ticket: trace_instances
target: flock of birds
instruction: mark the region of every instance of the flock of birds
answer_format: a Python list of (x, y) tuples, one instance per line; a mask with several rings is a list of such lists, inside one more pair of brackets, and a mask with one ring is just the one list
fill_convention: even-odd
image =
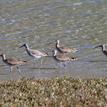
[[(74, 53), (79, 50), (75, 49), (76, 48), (71, 48), (60, 46), (60, 42), (58, 39), (56, 42), (56, 49), (53, 50), (53, 56), (51, 57), (56, 58), (54, 59), (60, 62), (71, 61), (79, 60), (77, 59), (79, 58), (74, 57), (70, 57), (66, 54), (69, 53)], [(20, 72), (19, 65), (22, 65), (26, 63), (28, 61), (19, 60), (21, 59), (11, 58), (6, 58), (5, 54), (1, 54), (0, 56), (2, 57), (3, 62), (9, 66), (10, 66), (10, 71), (12, 71), (14, 66), (16, 66), (19, 72)], [(46, 53), (42, 52), (41, 51), (29, 48), (28, 44), (22, 44), (24, 45), (20, 46), (20, 48), (24, 47), (28, 55), (34, 58), (38, 59), (43, 57), (47, 57), (50, 56)], [(107, 55), (107, 44), (102, 44), (104, 45), (100, 45), (93, 47), (96, 48), (100, 47), (102, 48), (102, 52), (106, 55)]]

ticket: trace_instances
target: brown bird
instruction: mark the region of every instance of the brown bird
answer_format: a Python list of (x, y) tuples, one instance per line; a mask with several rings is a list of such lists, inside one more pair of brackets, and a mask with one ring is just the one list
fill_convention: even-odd
[(57, 39), (56, 45), (56, 49), (62, 53), (71, 53), (69, 52), (75, 53), (77, 50), (78, 49), (65, 47), (59, 45), (60, 43), (59, 39), (58, 41)]
[(75, 57), (70, 57), (66, 55), (61, 53), (60, 54), (56, 54), (58, 53), (57, 50), (54, 50), (53, 54), (54, 58), (58, 61), (64, 62), (65, 61), (74, 61), (78, 59)]
[(12, 71), (13, 67), (13, 66), (17, 66), (18, 71), (20, 72), (19, 67), (19, 65), (25, 64), (27, 61), (23, 61), (19, 59), (12, 58), (8, 58), (8, 60), (5, 55), (6, 54), (1, 54), (0, 56), (1, 56), (4, 63), (10, 66), (10, 71)]
[(93, 47), (95, 48), (99, 48), (99, 46), (102, 50), (103, 54), (107, 56), (107, 44), (102, 44), (104, 45), (100, 45)]

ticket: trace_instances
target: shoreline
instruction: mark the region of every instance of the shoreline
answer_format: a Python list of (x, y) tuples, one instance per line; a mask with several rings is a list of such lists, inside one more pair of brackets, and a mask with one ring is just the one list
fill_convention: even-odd
[(23, 78), (19, 80), (15, 80), (5, 81), (0, 82), (0, 104), (1, 106), (5, 106), (7, 105), (9, 107), (15, 106), (15, 107), (19, 106), (28, 107), (68, 107), (84, 107), (82, 106), (89, 107), (106, 107), (107, 105), (107, 78), (91, 79), (74, 79), (70, 77), (60, 77), (62, 78), (55, 77), (57, 78), (49, 79), (29, 79)]

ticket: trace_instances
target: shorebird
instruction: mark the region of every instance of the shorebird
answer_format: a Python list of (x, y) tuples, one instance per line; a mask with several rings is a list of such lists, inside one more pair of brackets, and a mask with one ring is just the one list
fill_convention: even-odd
[(60, 43), (60, 41), (58, 39), (56, 42), (56, 49), (62, 53), (71, 53), (69, 52), (75, 53), (77, 50), (78, 49), (65, 47), (59, 45)]
[[(40, 58), (48, 56), (49, 55), (45, 53), (38, 50), (30, 49), (28, 45), (29, 44), (22, 44), (24, 45), (20, 46), (20, 48), (23, 47), (25, 47), (26, 51), (28, 54), (30, 56), (36, 59), (40, 59)], [(41, 59), (41, 63), (42, 65), (42, 61)]]
[(33, 57), (37, 59), (41, 58), (42, 57), (48, 56), (49, 55), (45, 53), (38, 50), (30, 49), (28, 45), (29, 44), (22, 44), (24, 45), (20, 46), (20, 48), (23, 47), (25, 47), (26, 51), (28, 54), (28, 55)]
[(107, 56), (107, 44), (102, 44), (104, 45), (99, 45), (94, 47), (94, 48), (98, 48), (101, 47), (102, 51), (104, 54), (105, 55)]
[(75, 57), (70, 57), (62, 53), (58, 54), (57, 55), (58, 51), (56, 50), (54, 50), (53, 53), (54, 58), (58, 61), (62, 62), (69, 61), (74, 61), (78, 59)]
[(19, 59), (11, 58), (6, 58), (5, 54), (1, 54), (0, 56), (1, 56), (4, 63), (10, 66), (10, 71), (12, 71), (13, 67), (13, 66), (17, 66), (18, 71), (20, 72), (19, 67), (19, 65), (25, 64), (27, 61), (23, 61)]

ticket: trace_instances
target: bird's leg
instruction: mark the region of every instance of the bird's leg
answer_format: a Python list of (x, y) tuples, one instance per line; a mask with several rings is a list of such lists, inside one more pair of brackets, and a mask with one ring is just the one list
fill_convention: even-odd
[(37, 65), (38, 61), (37, 59), (36, 59), (32, 60), (34, 61), (33, 63), (34, 67), (36, 65), (39, 66)]
[(68, 63), (63, 62), (59, 62), (60, 67), (64, 67), (65, 68), (67, 64)]
[(40, 60), (40, 64), (42, 65), (43, 61), (42, 57)]
[(10, 72), (12, 72), (13, 68), (13, 66), (10, 66)]
[(20, 74), (21, 72), (21, 71), (18, 65), (17, 68), (17, 69)]

